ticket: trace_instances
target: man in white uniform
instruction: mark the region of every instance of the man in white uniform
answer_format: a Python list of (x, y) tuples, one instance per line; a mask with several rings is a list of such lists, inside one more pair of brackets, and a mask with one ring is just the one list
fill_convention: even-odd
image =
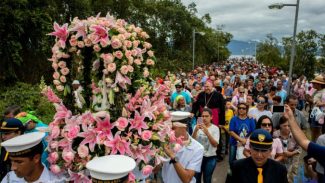
[(3, 179), (0, 183), (39, 183), (64, 183), (65, 181), (56, 176), (45, 167), (41, 162), (41, 156), (43, 152), (43, 145), (41, 141), (45, 134), (41, 132), (33, 132), (27, 134), (21, 135), (1, 143), (1, 146), (3, 146), (9, 154), (9, 157), (11, 161), (11, 170)]
[(195, 183), (196, 181), (194, 176), (196, 172), (200, 172), (204, 149), (202, 145), (190, 136), (187, 132), (187, 119), (179, 120), (181, 122), (173, 122), (173, 127), (172, 127), (175, 132), (176, 137), (184, 136), (183, 141), (184, 141), (183, 146), (176, 154), (171, 150), (169, 146), (164, 146), (166, 154), (170, 157), (170, 162), (163, 162), (162, 173), (162, 178), (165, 183), (179, 183), (186, 182)]

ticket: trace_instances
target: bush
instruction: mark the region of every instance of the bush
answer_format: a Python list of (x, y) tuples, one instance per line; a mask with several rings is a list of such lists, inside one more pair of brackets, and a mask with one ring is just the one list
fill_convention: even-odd
[(24, 111), (33, 111), (36, 113), (34, 113), (39, 119), (45, 123), (48, 123), (52, 121), (55, 111), (55, 110), (54, 106), (45, 99), (41, 94), (40, 89), (38, 85), (33, 85), (19, 82), (14, 85), (15, 86), (5, 87), (1, 87), (0, 90), (0, 110), (2, 114), (4, 110), (7, 106), (12, 105), (17, 105), (21, 106), (23, 112)]

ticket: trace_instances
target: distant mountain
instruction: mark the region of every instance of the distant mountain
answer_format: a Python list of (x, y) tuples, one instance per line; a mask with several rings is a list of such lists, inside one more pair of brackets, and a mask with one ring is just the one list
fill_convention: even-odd
[(231, 55), (241, 55), (254, 56), (255, 54), (255, 44), (258, 44), (255, 42), (248, 42), (236, 40), (232, 40), (227, 46), (231, 53)]

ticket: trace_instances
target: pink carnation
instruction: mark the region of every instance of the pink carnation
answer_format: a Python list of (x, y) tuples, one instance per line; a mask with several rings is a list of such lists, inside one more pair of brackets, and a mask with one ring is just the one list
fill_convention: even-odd
[(132, 46), (132, 42), (128, 40), (125, 40), (123, 44), (124, 44), (124, 46), (128, 47), (126, 48), (131, 48)]
[(139, 46), (139, 42), (140, 41), (136, 40), (131, 43), (133, 43), (133, 47), (136, 48)]
[(154, 61), (151, 59), (147, 59), (146, 64), (152, 66), (154, 65)]
[(153, 46), (149, 43), (148, 42), (144, 42), (144, 46), (143, 44), (144, 48), (149, 49)]
[(134, 70), (134, 68), (130, 65), (126, 66), (128, 67), (128, 71), (132, 73)]
[(101, 56), (100, 56), (104, 61), (106, 63), (112, 63), (114, 59), (114, 56), (110, 53), (106, 54), (101, 54)]
[(127, 119), (123, 117), (119, 117), (117, 121), (116, 120), (115, 125), (120, 131), (125, 131), (123, 130), (127, 127), (128, 123), (128, 120)]
[(125, 56), (128, 58), (132, 56), (132, 51), (128, 50), (125, 51)]
[(140, 65), (141, 65), (141, 60), (139, 59), (135, 59), (134, 62), (135, 64)]
[(71, 140), (75, 139), (78, 135), (78, 134), (80, 131), (80, 127), (78, 126), (72, 126), (74, 127), (70, 127), (68, 130), (67, 137), (70, 141)]
[(59, 69), (58, 68), (58, 64), (55, 62), (52, 63), (52, 68), (55, 70)]
[(152, 172), (153, 168), (151, 165), (147, 165), (145, 166), (144, 166), (142, 170), (142, 174), (145, 176), (149, 176)]
[(148, 130), (144, 130), (141, 135), (142, 140), (147, 141), (149, 141), (150, 140), (152, 136), (152, 132)]
[(99, 45), (97, 44), (96, 43), (93, 47), (93, 48), (95, 52), (99, 52), (101, 49)]
[(154, 56), (154, 52), (150, 50), (150, 51), (147, 52), (147, 53), (149, 57), (153, 57)]
[(89, 150), (87, 146), (83, 145), (79, 145), (78, 150), (77, 148), (78, 155), (82, 158), (84, 158), (88, 156), (89, 154)]
[(77, 44), (77, 38), (76, 40), (75, 36), (72, 36), (70, 40), (69, 41), (70, 45), (72, 46), (76, 46)]
[(51, 130), (50, 136), (52, 139), (57, 138), (60, 134), (60, 128), (58, 126), (54, 126)]
[(85, 40), (84, 38), (84, 42), (87, 47), (90, 47), (92, 45), (92, 41), (90, 39), (86, 38)]
[[(57, 148), (59, 143), (57, 142), (59, 141), (53, 141), (49, 144), (51, 149), (56, 149)], [(53, 133), (53, 132), (52, 131), (52, 133)]]

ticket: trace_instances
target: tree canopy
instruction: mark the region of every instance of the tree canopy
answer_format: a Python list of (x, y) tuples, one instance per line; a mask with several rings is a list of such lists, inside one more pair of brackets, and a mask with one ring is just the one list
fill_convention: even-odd
[(107, 12), (113, 15), (143, 28), (150, 36), (150, 42), (152, 43), (157, 59), (157, 70), (161, 71), (177, 69), (190, 69), (192, 66), (192, 35), (193, 29), (198, 31), (205, 32), (205, 36), (197, 36), (196, 41), (195, 62), (198, 64), (209, 63), (217, 61), (219, 47), (219, 56), (220, 60), (229, 57), (230, 53), (226, 46), (232, 38), (231, 34), (213, 29), (209, 25), (211, 22), (211, 18), (208, 13), (202, 17), (198, 17), (195, 3), (192, 3), (187, 7), (182, 4), (180, 0), (98, 0), (1, 0), (0, 5), (0, 82), (13, 83), (19, 81), (31, 83), (37, 83), (43, 74), (46, 80), (50, 80), (52, 76), (47, 74), (51, 69), (50, 62), (46, 61), (50, 57), (51, 47), (54, 41), (52, 37), (46, 35), (53, 31), (53, 22), (55, 21), (61, 24), (71, 21), (74, 17), (85, 18), (89, 16), (94, 16), (99, 13), (106, 14)]

